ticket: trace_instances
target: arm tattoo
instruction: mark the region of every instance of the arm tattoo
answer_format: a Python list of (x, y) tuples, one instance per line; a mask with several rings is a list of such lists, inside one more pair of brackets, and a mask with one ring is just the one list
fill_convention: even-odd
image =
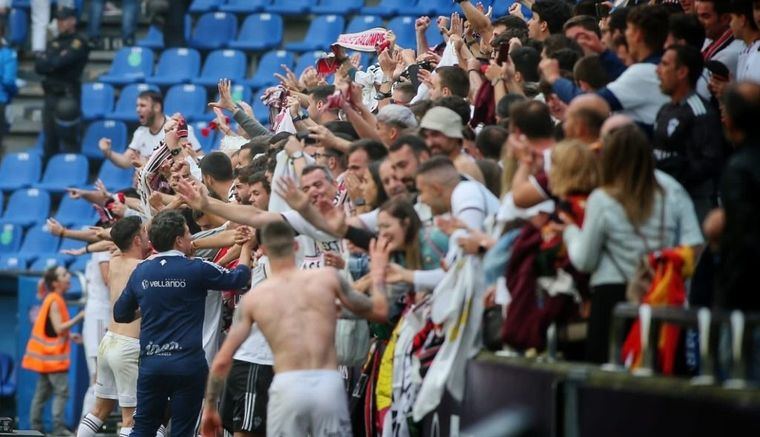
[(221, 377), (212, 373), (208, 376), (208, 381), (206, 393), (206, 399), (207, 405), (217, 406), (220, 397), (224, 387), (225, 380)]
[(349, 309), (355, 312), (362, 312), (371, 311), (373, 305), (371, 300), (368, 296), (356, 292), (348, 281), (336, 271), (336, 275), (339, 281), (339, 291), (345, 300)]

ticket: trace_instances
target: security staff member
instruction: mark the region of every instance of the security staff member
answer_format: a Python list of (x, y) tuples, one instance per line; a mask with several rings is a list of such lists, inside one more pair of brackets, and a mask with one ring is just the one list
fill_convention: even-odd
[(85, 38), (76, 33), (77, 17), (74, 8), (62, 7), (57, 11), (57, 23), (59, 34), (48, 46), (47, 50), (37, 58), (35, 68), (37, 73), (44, 76), (42, 84), (45, 95), (43, 114), (43, 128), (45, 135), (44, 153), (46, 158), (58, 152), (76, 153), (79, 149), (78, 138), (80, 110), (81, 76), (88, 59), (89, 51)]

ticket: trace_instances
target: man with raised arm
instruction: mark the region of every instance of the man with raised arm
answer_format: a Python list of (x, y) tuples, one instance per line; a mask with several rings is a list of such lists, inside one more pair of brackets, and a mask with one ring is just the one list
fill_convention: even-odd
[(338, 372), (335, 344), (335, 330), (338, 313), (335, 303), (336, 298), (348, 309), (361, 317), (380, 322), (387, 320), (388, 307), (386, 295), (385, 274), (389, 256), (387, 242), (371, 243), (371, 272), (373, 283), (370, 296), (357, 293), (337, 271), (331, 268), (301, 270), (296, 266), (295, 254), (297, 247), (292, 228), (285, 223), (277, 221), (265, 225), (261, 232), (261, 249), (269, 258), (272, 273), (270, 277), (244, 296), (238, 307), (233, 325), (226, 340), (214, 361), (209, 376), (201, 429), (203, 436), (216, 436), (221, 428), (221, 420), (216, 406), (232, 364), (233, 354), (248, 337), (252, 324), (256, 323), (271, 347), (274, 357), (275, 376), (270, 388), (267, 415), (267, 435), (288, 436), (351, 436), (351, 428), (343, 380)]
[(141, 315), (140, 352), (137, 387), (138, 407), (135, 414), (131, 437), (154, 437), (163, 420), (166, 407), (171, 406), (172, 435), (188, 436), (193, 434), (202, 402), (203, 386), (208, 367), (202, 345), (202, 329), (207, 290), (236, 290), (247, 286), (250, 279), (250, 241), (243, 245), (238, 266), (230, 271), (204, 260), (187, 258), (192, 254), (191, 236), (183, 215), (174, 209), (159, 212), (152, 220), (149, 232), (150, 241), (157, 253), (136, 267), (113, 309), (114, 321), (128, 324)]

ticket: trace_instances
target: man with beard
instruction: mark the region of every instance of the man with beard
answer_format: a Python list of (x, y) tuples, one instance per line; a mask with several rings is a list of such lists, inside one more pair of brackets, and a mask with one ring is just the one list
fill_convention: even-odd
[[(163, 98), (160, 93), (152, 90), (147, 90), (140, 93), (137, 98), (136, 109), (140, 126), (135, 131), (126, 151), (121, 153), (112, 150), (111, 138), (102, 138), (99, 142), (99, 148), (106, 158), (121, 168), (130, 168), (134, 162), (145, 162), (165, 138), (164, 124), (170, 119), (164, 114)], [(194, 133), (192, 126), (188, 126), (188, 139), (194, 151), (200, 150), (201, 146)]]
[(448, 108), (440, 106), (430, 109), (423, 118), (420, 124), (421, 132), (432, 156), (444, 156), (450, 159), (460, 173), (473, 180), (484, 183), (484, 177), (474, 159), (463, 152), (463, 121), (459, 114)]

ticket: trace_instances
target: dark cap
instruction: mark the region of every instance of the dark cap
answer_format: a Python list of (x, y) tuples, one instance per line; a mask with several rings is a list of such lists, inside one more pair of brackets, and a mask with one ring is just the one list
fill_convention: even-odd
[(61, 20), (74, 17), (76, 19), (77, 15), (76, 9), (69, 7), (59, 7), (56, 13), (56, 18)]

